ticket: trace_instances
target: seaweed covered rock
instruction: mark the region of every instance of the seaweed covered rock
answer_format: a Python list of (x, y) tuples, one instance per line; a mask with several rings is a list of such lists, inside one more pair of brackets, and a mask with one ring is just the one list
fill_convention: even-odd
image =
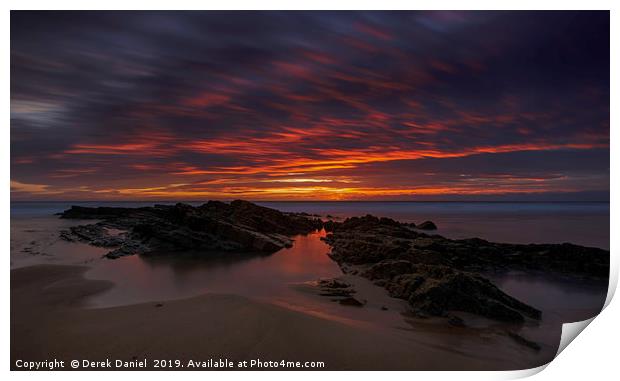
[(479, 275), (452, 269), (444, 266), (428, 265), (413, 265), (409, 273), (397, 275), (383, 283), (391, 296), (407, 300), (415, 312), (437, 316), (447, 316), (447, 311), (454, 311), (467, 312), (497, 320), (511, 322), (523, 322), (525, 318), (540, 319), (541, 315), (540, 311), (506, 294), (485, 278)]

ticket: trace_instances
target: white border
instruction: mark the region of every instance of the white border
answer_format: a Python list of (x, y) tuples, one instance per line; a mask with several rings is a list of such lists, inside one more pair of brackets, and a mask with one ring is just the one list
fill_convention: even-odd
[[(611, 68), (619, 67), (617, 58), (618, 32), (617, 1), (590, 0), (586, 1), (510, 0), (494, 1), (470, 0), (466, 2), (461, 0), (407, 1), (392, 0), (370, 1), (366, 0), (348, 1), (320, 0), (307, 1), (257, 0), (214, 2), (183, 0), (168, 1), (154, 0), (145, 1), (109, 0), (102, 2), (85, 2), (73, 0), (31, 1), (5, 1), (9, 6), (0, 18), (5, 37), (1, 40), (4, 54), (2, 77), (5, 90), (2, 95), (5, 106), (10, 108), (10, 16), (9, 9), (78, 9), (109, 10), (158, 9), (162, 10), (185, 9), (287, 9), (291, 10), (390, 9), (492, 9), (515, 10), (546, 10), (550, 9), (611, 10)], [(555, 360), (547, 366), (529, 370), (508, 372), (390, 372), (387, 376), (394, 380), (428, 379), (433, 380), (457, 379), (462, 380), (509, 379), (524, 377), (546, 370), (538, 375), (539, 379), (555, 380), (593, 378), (609, 379), (609, 375), (617, 374), (617, 352), (619, 335), (615, 323), (620, 320), (620, 309), (617, 302), (607, 307), (586, 329), (588, 333), (580, 336)], [(216, 373), (184, 372), (183, 377), (203, 380), (207, 377), (216, 377), (220, 380), (234, 379), (238, 377), (267, 378), (271, 380), (287, 380), (292, 376), (300, 380), (351, 377), (369, 379), (379, 376), (370, 372), (323, 372), (316, 374), (308, 372), (265, 372), (249, 374), (245, 372), (220, 372)], [(3, 333), (0, 360), (4, 372), (8, 372), (10, 355), (9, 324), (9, 253), (5, 252), (5, 276), (3, 280), (2, 299), (3, 311), (0, 324)], [(34, 373), (14, 372), (7, 375), (16, 379), (23, 379), (32, 377), (76, 380), (85, 377), (98, 380), (108, 379), (112, 374), (101, 372), (90, 372), (86, 375), (76, 372)], [(618, 231), (616, 220), (618, 213), (617, 201), (619, 157), (611, 149), (611, 231)], [(10, 240), (10, 187), (6, 186), (0, 190), (5, 201), (1, 206), (2, 236), (7, 251)], [(618, 256), (615, 252), (618, 245), (618, 238), (612, 234), (610, 245), (612, 262), (609, 294), (606, 304), (610, 302), (618, 281)], [(7, 124), (1, 131), (4, 144), (2, 152), (2, 175), (8, 185), (10, 178), (10, 157), (9, 152), (10, 132)], [(612, 70), (611, 83), (611, 126), (616, 126), (618, 104), (617, 99), (618, 77)], [(165, 381), (178, 373), (150, 372), (139, 376)], [(618, 136), (611, 127), (612, 146)], [(119, 372), (113, 376), (129, 377), (127, 372)], [(9, 121), (9, 111), (5, 109), (5, 124)]]
[(8, 0), (9, 9), (15, 10), (66, 9), (111, 10), (133, 10), (140, 9), (163, 10), (357, 10), (507, 10), (613, 10), (614, 0), (590, 0), (586, 1), (572, 0), (557, 1), (549, 0), (505, 0), (501, 1), (483, 0), (436, 0), (432, 1), (426, 0), (411, 1), (401, 0), (321, 0), (307, 1), (299, 0), (295, 1), (277, 0), (229, 0), (225, 2), (208, 2), (196, 0), (177, 0), (173, 1), (157, 0), (110, 0), (103, 2), (91, 2), (87, 3), (75, 0), (57, 0), (52, 3), (45, 0)]

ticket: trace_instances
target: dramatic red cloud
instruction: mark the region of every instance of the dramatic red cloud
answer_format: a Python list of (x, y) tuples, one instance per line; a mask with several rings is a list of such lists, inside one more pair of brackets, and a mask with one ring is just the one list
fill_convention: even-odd
[(208, 92), (204, 92), (192, 98), (185, 99), (182, 103), (185, 105), (192, 107), (207, 107), (220, 105), (225, 103), (230, 100), (230, 96), (225, 94)]

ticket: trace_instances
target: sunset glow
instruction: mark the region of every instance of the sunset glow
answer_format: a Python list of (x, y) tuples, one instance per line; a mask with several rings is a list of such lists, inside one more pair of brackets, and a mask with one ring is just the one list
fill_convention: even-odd
[(195, 13), (153, 12), (80, 14), (42, 14), (14, 12), (11, 25), (11, 192), (14, 200), (60, 199), (69, 200), (184, 200), (241, 198), (255, 200), (395, 200), (528, 198), (565, 199), (606, 199), (609, 189), (609, 24), (600, 13), (455, 12), (345, 13), (331, 12)]

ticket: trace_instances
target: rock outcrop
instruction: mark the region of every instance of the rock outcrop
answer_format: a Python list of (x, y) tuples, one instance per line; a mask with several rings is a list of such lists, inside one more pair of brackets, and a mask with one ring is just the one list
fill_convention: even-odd
[(418, 229), (423, 230), (437, 230), (437, 226), (431, 221), (424, 221), (424, 222), (416, 226)]
[[(198, 252), (208, 255), (227, 253), (271, 253), (292, 245), (291, 235), (306, 234), (323, 227), (321, 220), (298, 214), (285, 213), (241, 200), (237, 200), (230, 203), (211, 201), (196, 207), (181, 203), (174, 205), (156, 205), (152, 207), (130, 208), (102, 207), (93, 208), (74, 206), (60, 214), (61, 218), (100, 220), (92, 224), (76, 226), (67, 231), (61, 232), (61, 238), (68, 240), (78, 240), (100, 247), (115, 247), (107, 255), (110, 259), (126, 255), (139, 254), (149, 255), (161, 253)], [(116, 229), (122, 232), (116, 234), (111, 234), (109, 229)]]
[(389, 219), (368, 216), (351, 218), (330, 224), (331, 233), (323, 239), (332, 247), (330, 255), (345, 272), (354, 271), (383, 287), (394, 297), (406, 300), (415, 312), (423, 316), (442, 316), (454, 319), (453, 312), (466, 312), (501, 321), (522, 322), (527, 319), (540, 319), (540, 311), (506, 294), (485, 277), (487, 273), (512, 270), (549, 271), (573, 276), (607, 278), (609, 271), (609, 251), (568, 244), (534, 244), (526, 245), (494, 243), (479, 239), (453, 240), (436, 235), (425, 234), (406, 224)]
[(458, 311), (471, 313), (502, 321), (515, 322), (523, 322), (525, 317), (540, 319), (541, 315), (540, 311), (519, 301), (503, 292), (485, 278), (477, 274), (452, 269), (444, 266), (432, 265), (410, 264), (410, 268), (403, 268), (403, 262), (389, 263), (380, 262), (371, 267), (364, 275), (376, 274), (374, 267), (396, 264), (396, 268), (389, 272), (381, 271), (382, 276), (374, 279), (381, 285), (387, 289), (391, 296), (407, 300), (417, 312), (437, 316), (446, 316), (451, 311)]

